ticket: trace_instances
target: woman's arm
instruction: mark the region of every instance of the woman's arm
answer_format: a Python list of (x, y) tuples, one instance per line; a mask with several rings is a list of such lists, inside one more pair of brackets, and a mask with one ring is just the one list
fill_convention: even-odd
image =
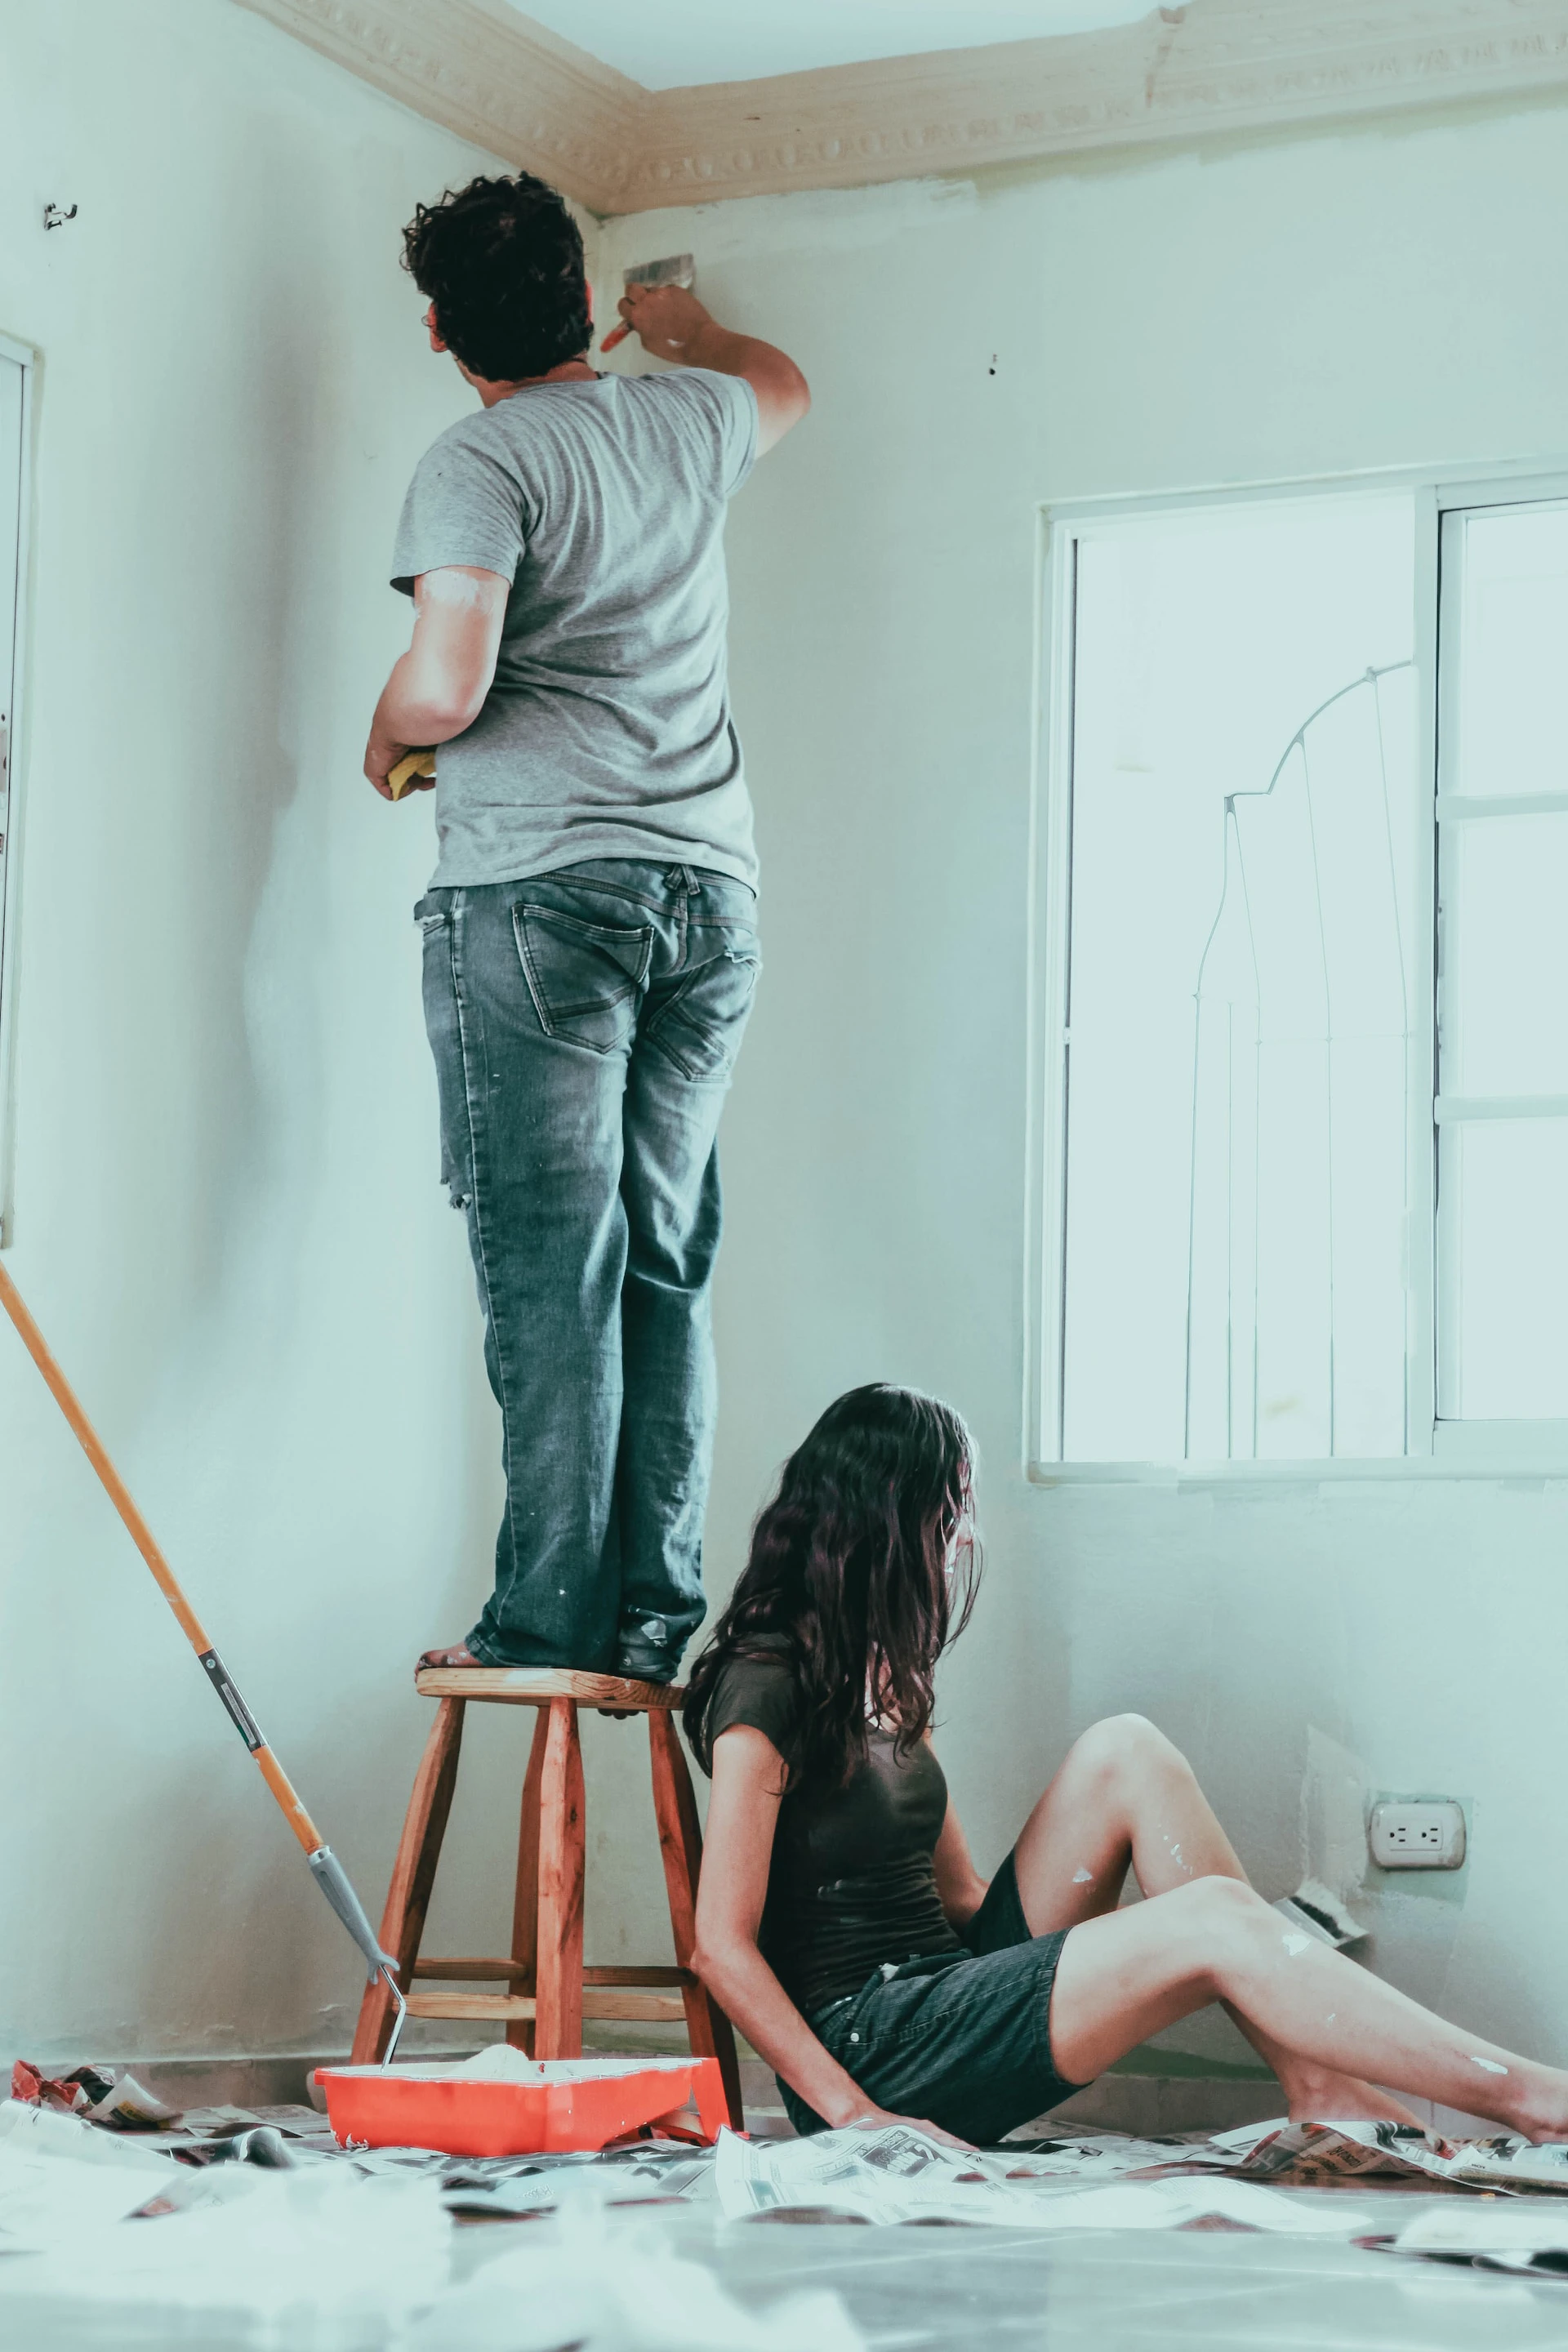
[(950, 1795), (942, 1825), (933, 1854), (933, 1864), (939, 1897), (946, 1917), (954, 1928), (962, 1932), (977, 1911), (988, 1889), (988, 1882), (977, 1873), (954, 1804)]
[(712, 1780), (696, 1913), (695, 1970), (754, 2049), (830, 2126), (909, 2121), (929, 2136), (957, 2145), (928, 2122), (889, 2116), (873, 2104), (817, 2039), (761, 1953), (757, 1939), (766, 1897), (773, 1843), (787, 1773), (779, 1752), (761, 1730), (736, 1724), (713, 1743)]

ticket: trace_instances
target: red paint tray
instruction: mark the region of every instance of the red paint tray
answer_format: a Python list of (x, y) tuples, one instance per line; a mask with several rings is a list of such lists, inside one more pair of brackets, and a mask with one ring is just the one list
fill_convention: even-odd
[(728, 2116), (718, 2061), (711, 2058), (619, 2058), (537, 2061), (500, 2045), (462, 2063), (318, 2068), (314, 2078), (324, 2091), (331, 2126), (341, 2143), (426, 2148), (458, 2156), (487, 2157), (543, 2152), (597, 2150), (622, 2135), (694, 2104), (703, 2135), (712, 2140)]

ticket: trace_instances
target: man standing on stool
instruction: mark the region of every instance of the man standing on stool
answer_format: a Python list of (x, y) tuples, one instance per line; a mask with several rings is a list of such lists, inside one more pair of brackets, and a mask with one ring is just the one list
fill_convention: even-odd
[(415, 599), (413, 644), (394, 668), (373, 719), (364, 772), (379, 792), (408, 749), (437, 746), (438, 866), (421, 903), (426, 1021), (438, 1075), (444, 1178), (465, 1213), (485, 1321), (486, 1366), (502, 1412), (507, 1491), (492, 1595), (467, 1641), (420, 1664), (561, 1667), (668, 1683), (703, 1613), (700, 1552), (716, 1402), (709, 1297), (721, 1226), (716, 1129), (759, 968), (752, 813), (728, 700), (722, 528), (728, 498), (810, 404), (801, 372), (773, 346), (721, 329), (688, 290), (633, 288), (618, 307), (646, 349), (679, 368), (637, 378), (596, 374), (581, 237), (559, 195), (525, 174), (476, 182), (417, 213), (405, 234), (405, 262), (424, 295), (432, 349), (450, 352), (483, 408), (441, 435), (416, 468), (398, 529), (393, 584)]

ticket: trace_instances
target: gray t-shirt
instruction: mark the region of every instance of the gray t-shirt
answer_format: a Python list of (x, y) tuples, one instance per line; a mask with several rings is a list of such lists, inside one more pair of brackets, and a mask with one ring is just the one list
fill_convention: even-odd
[(727, 499), (746, 478), (757, 454), (756, 396), (744, 380), (696, 369), (531, 385), (447, 429), (420, 461), (405, 499), (395, 541), (394, 585), (410, 594), (418, 574), (446, 565), (486, 568), (511, 580), (494, 681), (478, 719), (437, 751), (436, 806), (439, 859), (432, 887), (460, 887), (518, 879), (596, 857), (648, 859), (707, 866), (756, 887), (752, 811), (728, 698), (726, 653), (728, 599), (721, 536)]

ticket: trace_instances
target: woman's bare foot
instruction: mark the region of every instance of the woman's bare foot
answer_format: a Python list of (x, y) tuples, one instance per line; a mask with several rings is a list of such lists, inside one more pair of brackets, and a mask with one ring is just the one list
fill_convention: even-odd
[(1517, 2095), (1508, 2102), (1506, 2113), (1501, 2101), (1477, 2111), (1492, 2115), (1534, 2144), (1559, 2143), (1568, 2140), (1568, 2077), (1561, 2070), (1526, 2063), (1516, 2063), (1512, 2074), (1519, 2086)]
[(1394, 2096), (1360, 2079), (1325, 2068), (1299, 2066), (1281, 2074), (1281, 2084), (1287, 2094), (1289, 2118), (1293, 2123), (1315, 2122), (1329, 2123), (1355, 2120), (1389, 2121), (1404, 2125), (1420, 2126), (1423, 2120)]
[(482, 1664), (463, 1643), (449, 1647), (430, 1649), (421, 1654), (416, 1663), (416, 1672), (429, 1668), (477, 1668)]

